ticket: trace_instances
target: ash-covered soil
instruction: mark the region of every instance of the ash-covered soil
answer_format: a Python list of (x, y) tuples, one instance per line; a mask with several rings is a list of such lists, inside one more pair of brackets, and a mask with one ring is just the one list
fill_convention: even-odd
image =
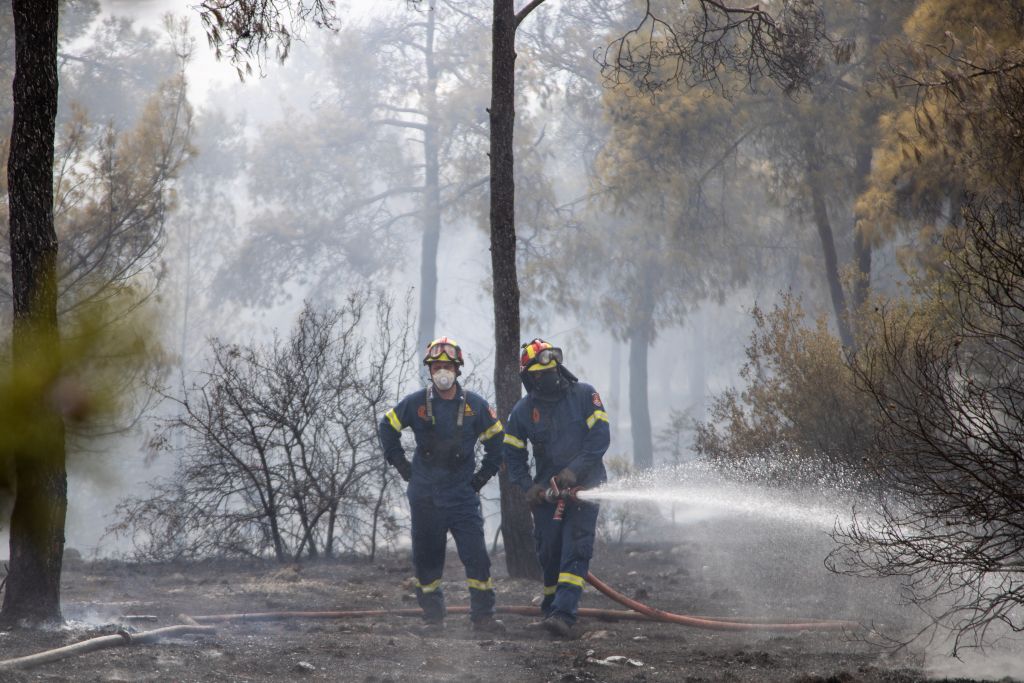
[[(221, 625), (216, 636), (190, 637), (95, 652), (6, 676), (3, 680), (150, 681), (196, 681), (331, 680), (376, 683), (408, 681), (554, 681), (692, 681), (907, 682), (928, 680), (925, 655), (913, 647), (894, 654), (842, 633), (720, 633), (667, 624), (582, 620), (579, 640), (558, 642), (530, 625), (532, 618), (506, 615), (507, 635), (484, 637), (472, 631), (465, 616), (452, 614), (443, 633), (422, 632), (418, 620), (393, 616), (335, 621), (295, 620)], [(599, 545), (592, 572), (629, 596), (678, 613), (725, 616), (859, 619), (893, 635), (914, 627), (896, 601), (896, 586), (830, 576), (821, 564), (829, 541), (823, 533), (761, 526), (753, 530), (748, 523), (717, 520), (658, 529), (657, 541)], [(120, 615), (154, 615), (158, 621), (134, 625), (141, 631), (182, 622), (178, 616), (280, 610), (340, 610), (414, 607), (409, 558), (400, 555), (372, 563), (335, 561), (285, 565), (270, 562), (143, 565), (107, 562), (70, 564), (64, 578), (64, 610), (69, 626), (56, 632), (15, 631), (0, 634), (0, 659), (24, 655), (112, 632)], [(506, 579), (501, 556), (494, 562), (500, 605), (539, 603), (540, 583)], [(444, 585), (449, 604), (466, 604), (464, 575), (456, 557), (450, 554)], [(622, 609), (590, 588), (583, 606)], [(616, 654), (632, 659), (634, 663), (599, 663)]]

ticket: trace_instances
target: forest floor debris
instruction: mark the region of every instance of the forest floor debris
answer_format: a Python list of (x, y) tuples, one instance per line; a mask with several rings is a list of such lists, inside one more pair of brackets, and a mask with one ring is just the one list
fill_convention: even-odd
[[(27, 671), (1, 673), (2, 680), (188, 681), (339, 680), (373, 683), (416, 681), (661, 681), (841, 681), (869, 683), (925, 681), (924, 654), (911, 647), (893, 655), (841, 633), (726, 633), (695, 630), (676, 625), (630, 621), (581, 623), (584, 633), (595, 634), (575, 641), (559, 641), (528, 627), (532, 619), (506, 615), (507, 635), (480, 639), (463, 615), (451, 615), (446, 628), (430, 634), (418, 633), (419, 620), (396, 617), (325, 621), (298, 620), (224, 624), (215, 636), (181, 637), (146, 646), (94, 652)], [(69, 626), (49, 631), (16, 631), (4, 634), (0, 646), (4, 658), (27, 655), (101, 635), (124, 614), (155, 616), (160, 626), (180, 623), (180, 615), (262, 611), (407, 608), (411, 565), (405, 556), (376, 561), (329, 561), (304, 564), (299, 571), (286, 571), (274, 562), (216, 562), (185, 565), (141, 565), (112, 562), (81, 563), (64, 573), (64, 609)], [(869, 619), (896, 629), (905, 628), (887, 593), (829, 575), (809, 556), (803, 559), (816, 567), (803, 573), (778, 565), (779, 557), (753, 551), (739, 564), (732, 555), (742, 543), (729, 522), (705, 522), (681, 528), (680, 537), (668, 542), (599, 547), (593, 568), (623, 592), (649, 591), (651, 604), (682, 613), (723, 615)], [(496, 558), (495, 571), (500, 603), (529, 605), (540, 591), (536, 582), (503, 578), (502, 558)], [(451, 604), (465, 603), (463, 569), (453, 553), (446, 568), (444, 588)], [(590, 607), (617, 607), (595, 591), (587, 590), (583, 604)], [(790, 562), (800, 556), (789, 549)]]

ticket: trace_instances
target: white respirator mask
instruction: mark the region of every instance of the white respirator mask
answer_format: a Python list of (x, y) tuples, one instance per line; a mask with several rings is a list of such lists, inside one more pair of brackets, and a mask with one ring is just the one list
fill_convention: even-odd
[(437, 389), (443, 392), (449, 390), (454, 384), (456, 379), (456, 375), (454, 371), (446, 369), (442, 369), (432, 373), (432, 380)]

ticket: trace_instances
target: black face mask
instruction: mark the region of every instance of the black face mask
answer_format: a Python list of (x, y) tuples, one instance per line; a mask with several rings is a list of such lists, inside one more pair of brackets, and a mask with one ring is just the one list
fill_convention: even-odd
[(534, 378), (534, 387), (538, 394), (545, 396), (554, 396), (560, 394), (565, 388), (567, 383), (556, 367), (551, 369), (538, 372)]

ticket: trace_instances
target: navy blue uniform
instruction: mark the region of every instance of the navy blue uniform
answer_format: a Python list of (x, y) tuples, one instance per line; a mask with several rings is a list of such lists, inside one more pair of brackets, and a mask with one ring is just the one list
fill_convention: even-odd
[[(429, 388), (411, 393), (381, 419), (379, 434), (386, 459), (393, 464), (406, 458), (401, 443), (401, 430), (409, 426), (415, 435), (416, 447), (412, 461), (412, 474), (407, 490), (411, 513), (413, 562), (417, 580), (417, 598), (426, 619), (434, 621), (443, 619), (445, 611), (441, 580), (445, 559), (447, 532), (451, 532), (466, 573), (471, 599), (471, 617), (476, 620), (494, 615), (495, 596), (490, 574), (490, 561), (487, 553), (479, 498), (471, 485), (475, 467), (475, 444), (479, 439), (486, 449), (480, 471), (488, 478), (498, 471), (501, 459), (502, 425), (484, 398), (457, 385), (456, 396), (445, 401)], [(457, 425), (458, 410), (463, 406), (463, 423), (461, 429)], [(428, 409), (428, 392), (432, 395)]]
[[(608, 416), (597, 392), (588, 384), (574, 381), (558, 399), (549, 400), (531, 392), (514, 406), (506, 428), (504, 456), (511, 480), (526, 492), (535, 482), (546, 486), (552, 477), (567, 467), (575, 474), (577, 487), (592, 488), (607, 480), (603, 457), (610, 443)], [(563, 522), (554, 521), (555, 503), (543, 503), (532, 508), (538, 556), (544, 573), (544, 599), (542, 606), (545, 616), (554, 614), (570, 624), (575, 623), (577, 608), (592, 554), (599, 506), (594, 503), (578, 503), (566, 506)], [(535, 474), (531, 479), (526, 448), (527, 440), (532, 446)]]

